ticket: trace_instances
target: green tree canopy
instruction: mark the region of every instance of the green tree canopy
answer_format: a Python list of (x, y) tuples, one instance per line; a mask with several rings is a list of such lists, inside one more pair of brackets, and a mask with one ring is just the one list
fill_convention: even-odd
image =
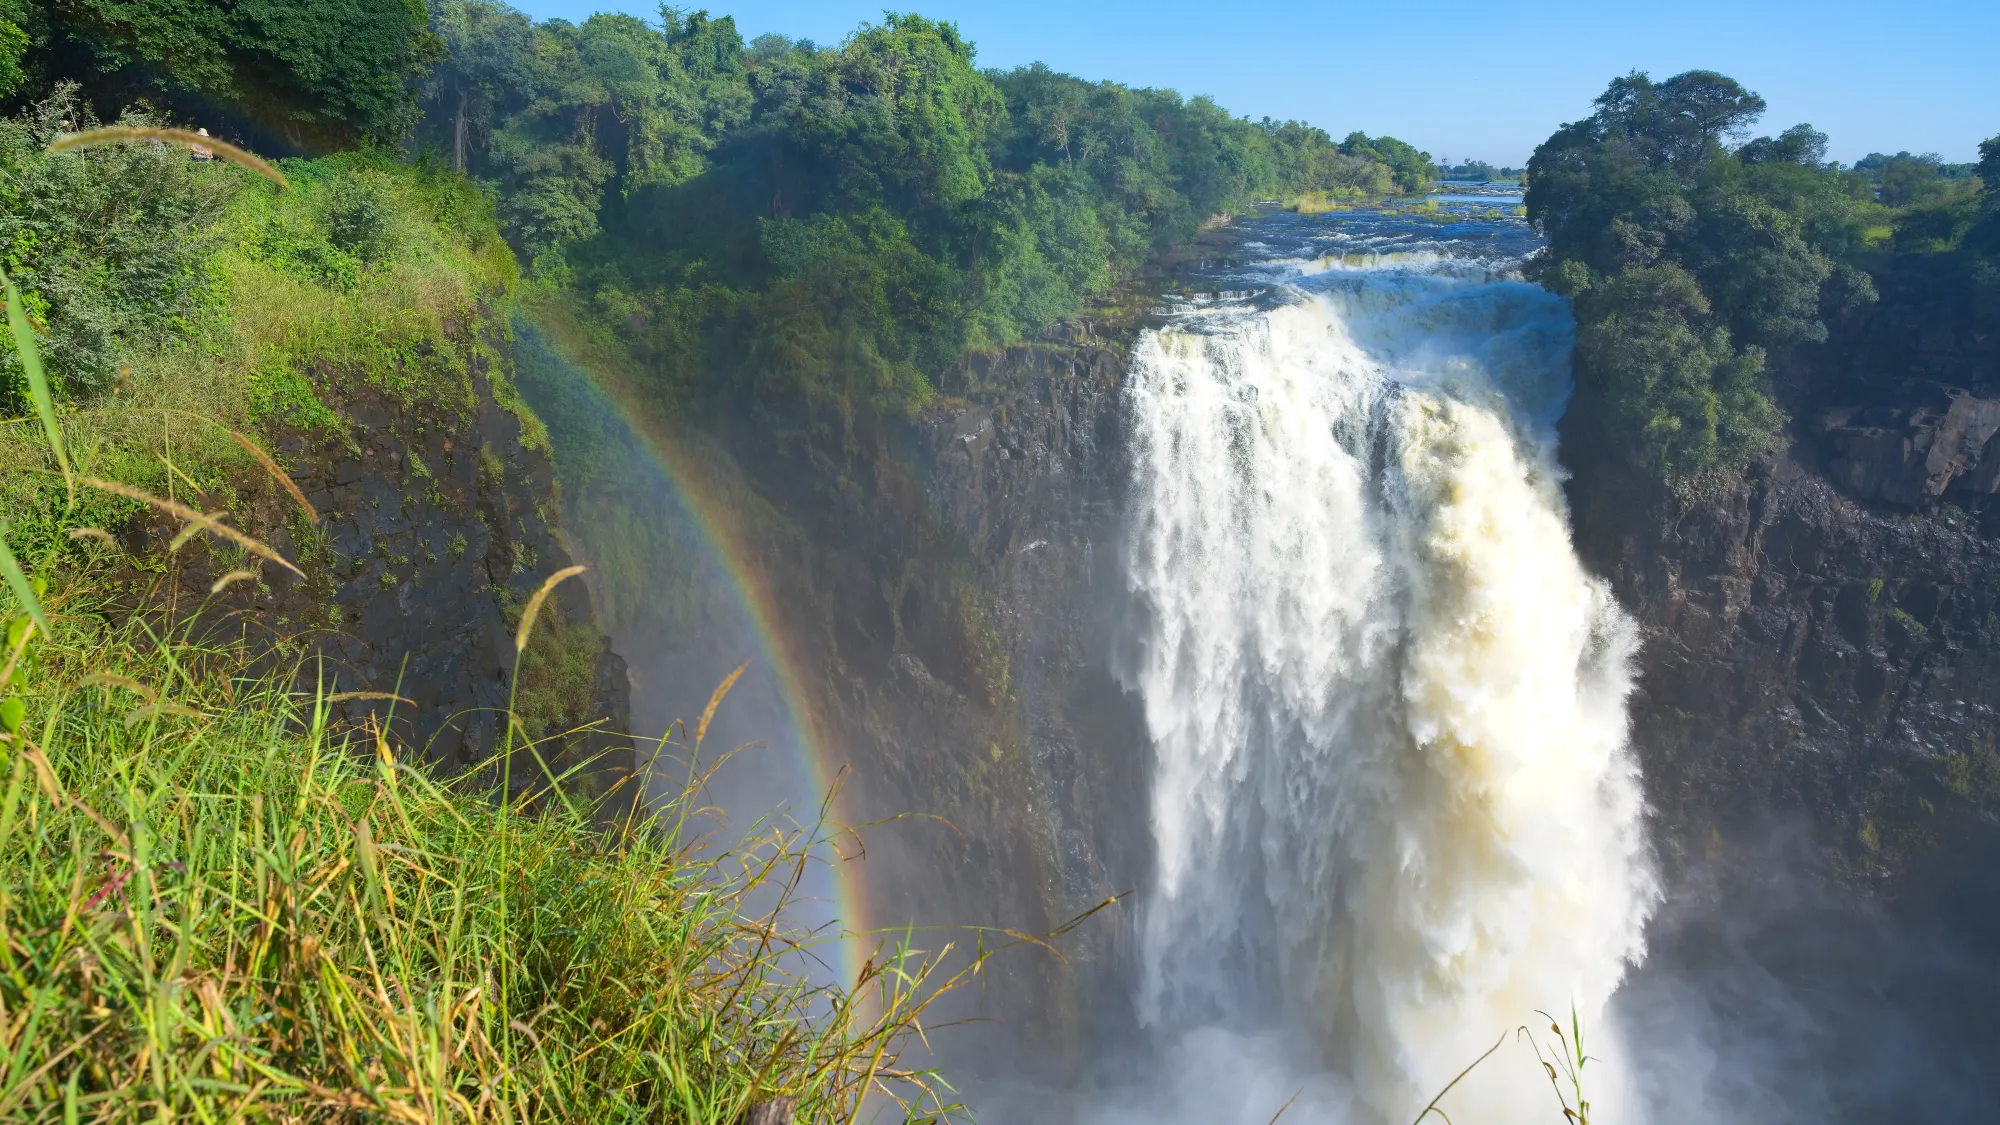
[(141, 98), (217, 129), (249, 137), (270, 148), (315, 151), (400, 140), (413, 121), (415, 83), (443, 49), (427, 28), (424, 0), (236, 0), (228, 5), (199, 0), (26, 0), (19, 10), (29, 43), (24, 58), (29, 97), (37, 97), (64, 78), (78, 80), (102, 113), (114, 115)]
[(1578, 409), (1603, 429), (1605, 439), (1648, 470), (1666, 479), (1684, 478), (1715, 468), (1739, 468), (1776, 441), (1783, 420), (1764, 382), (1766, 363), (1827, 338), (1826, 317), (1875, 298), (1871, 279), (1858, 268), (1874, 205), (1865, 180), (1823, 163), (1827, 138), (1806, 124), (1730, 147), (1763, 112), (1763, 100), (1733, 80), (1710, 71), (1692, 71), (1658, 83), (1637, 72), (1612, 81), (1588, 118), (1564, 126), (1537, 149), (1529, 165), (1528, 214), (1549, 240), (1538, 268), (1545, 283), (1573, 298), (1578, 316)]
[(1419, 151), (1407, 143), (1386, 135), (1372, 138), (1359, 131), (1349, 134), (1340, 144), (1339, 151), (1348, 156), (1365, 158), (1382, 163), (1391, 169), (1397, 189), (1406, 193), (1414, 193), (1426, 189), (1431, 177), (1431, 158), (1429, 153)]
[(1208, 99), (1081, 79), (1037, 66), (981, 72), (973, 46), (949, 23), (893, 12), (833, 49), (769, 34), (746, 47), (731, 20), (666, 8), (654, 24), (619, 14), (536, 24), (494, 0), (443, 0), (432, 25), (451, 51), (424, 86), (419, 142), (493, 188), (510, 238), (540, 277), (564, 280), (595, 305), (678, 394), (715, 399), (792, 387), (854, 401), (909, 405), (968, 348), (1001, 345), (1073, 312), (1148, 259), (1194, 238), (1208, 218), (1259, 200), (1314, 190), (1379, 195), (1399, 188), (1395, 170), (1378, 155), (1423, 164), (1423, 155), (1386, 137), (1351, 155), (1309, 125), (1236, 119)]

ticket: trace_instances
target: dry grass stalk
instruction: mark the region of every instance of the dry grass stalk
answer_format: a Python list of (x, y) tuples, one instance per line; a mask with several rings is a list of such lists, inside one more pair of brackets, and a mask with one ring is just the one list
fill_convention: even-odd
[(231, 430), (230, 435), (238, 445), (251, 454), (267, 471), (293, 498), (304, 511), (312, 524), (317, 525), (320, 521), (319, 515), (293, 479), (261, 448), (241, 433)]
[(47, 146), (50, 152), (63, 152), (110, 144), (156, 141), (190, 149), (207, 149), (217, 156), (246, 168), (274, 183), (281, 189), (289, 189), (289, 184), (278, 170), (257, 156), (217, 138), (178, 128), (129, 126), (106, 126), (60, 137)]
[(163, 499), (131, 486), (90, 477), (80, 477), (79, 482), (91, 487), (145, 503), (235, 544), (252, 554), (278, 564), (301, 578), (305, 577), (304, 572), (267, 545), (198, 511), (174, 501)]
[(523, 611), (516, 635), (517, 653), (525, 653), (536, 618), (543, 604), (556, 585), (567, 579), (584, 573), (588, 568), (580, 565), (574, 565), (557, 571), (549, 576), (530, 598)]

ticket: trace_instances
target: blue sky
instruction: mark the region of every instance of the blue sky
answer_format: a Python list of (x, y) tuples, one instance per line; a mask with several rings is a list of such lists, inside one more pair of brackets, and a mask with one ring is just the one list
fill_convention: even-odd
[[(1208, 95), (1236, 114), (1304, 119), (1340, 135), (1352, 129), (1397, 135), (1437, 155), (1518, 165), (1559, 123), (1579, 118), (1610, 77), (1638, 68), (1661, 78), (1694, 67), (1721, 70), (1763, 95), (1769, 103), (1765, 132), (1806, 120), (1831, 136), (1831, 156), (1849, 162), (1871, 151), (1934, 151), (1953, 161), (1975, 160), (1977, 141), (2000, 132), (2000, 0), (1907, 0), (1894, 4), (1848, 0), (1490, 3), (1444, 0), (1423, 4), (1321, 0), (1277, 6), (1177, 1), (930, 0), (896, 7), (955, 22), (979, 46), (979, 65), (1009, 67), (1036, 61), (1079, 75)], [(879, 0), (713, 0), (711, 13), (734, 16), (746, 39), (770, 31), (833, 45), (884, 10)], [(658, 5), (632, 0), (514, 0), (529, 15), (577, 20), (606, 8), (654, 17)]]

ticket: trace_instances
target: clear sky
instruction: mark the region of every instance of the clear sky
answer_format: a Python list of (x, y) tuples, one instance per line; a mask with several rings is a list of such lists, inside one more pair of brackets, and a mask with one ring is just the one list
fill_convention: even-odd
[[(1038, 61), (1080, 76), (1210, 95), (1234, 114), (1303, 119), (1339, 135), (1355, 129), (1398, 136), (1436, 155), (1518, 165), (1558, 124), (1581, 117), (1609, 79), (1636, 68), (1661, 78), (1695, 67), (1720, 70), (1763, 95), (1770, 105), (1763, 132), (1807, 121), (1831, 136), (1830, 155), (1848, 163), (1871, 151), (1937, 152), (1950, 161), (1973, 161), (1978, 140), (2000, 133), (2000, 0), (1736, 0), (1615, 0), (1506, 3), (1440, 0), (1425, 4), (1332, 0), (1257, 6), (1207, 0), (907, 0), (895, 7), (954, 22), (976, 44), (981, 67), (1008, 67)], [(679, 0), (735, 19), (747, 39), (770, 31), (831, 45), (884, 11), (879, 0)], [(578, 19), (608, 8), (654, 17), (658, 6), (639, 0), (513, 0), (532, 16)]]

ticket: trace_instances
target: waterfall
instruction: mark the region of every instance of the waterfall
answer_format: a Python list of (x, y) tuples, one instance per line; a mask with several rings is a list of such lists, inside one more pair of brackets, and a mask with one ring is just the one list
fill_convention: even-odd
[[(1281, 301), (1205, 306), (1141, 337), (1127, 384), (1133, 481), (1126, 576), (1140, 620), (1122, 678), (1141, 700), (1155, 755), (1150, 806), (1157, 875), (1140, 906), (1139, 1015), (1156, 1035), (1172, 1039), (1203, 1029), (1273, 1037), (1341, 1093), (1319, 1111), (1343, 1120), (1404, 1122), (1502, 1033), (1574, 1007), (1590, 1031), (1625, 970), (1642, 955), (1642, 927), (1657, 896), (1645, 856), (1638, 772), (1625, 746), (1634, 628), (1571, 549), (1552, 430), (1566, 397), (1573, 323), (1560, 297), (1467, 263), (1420, 261), (1344, 269), (1325, 261), (1295, 271)], [(1498, 1054), (1458, 1091), (1468, 1124), (1557, 1119), (1548, 1082), (1523, 1044)], [(1277, 1106), (1244, 1106), (1261, 1123)]]

